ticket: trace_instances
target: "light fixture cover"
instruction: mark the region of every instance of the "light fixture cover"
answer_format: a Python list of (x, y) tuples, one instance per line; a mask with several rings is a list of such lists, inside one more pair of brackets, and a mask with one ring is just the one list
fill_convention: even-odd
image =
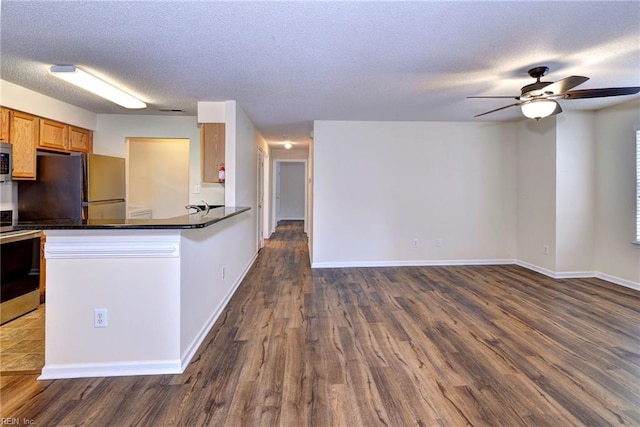
[(87, 73), (73, 65), (54, 65), (49, 70), (50, 74), (104, 98), (110, 101), (129, 109), (137, 109), (146, 108), (147, 105), (143, 102), (121, 90), (92, 75)]
[(286, 143), (285, 141), (284, 148), (288, 150), (292, 148), (292, 143), (291, 143), (287, 141)]
[(536, 119), (536, 120), (550, 116), (555, 110), (557, 105), (556, 101), (547, 99), (535, 99), (522, 105), (521, 108), (523, 115), (529, 118)]

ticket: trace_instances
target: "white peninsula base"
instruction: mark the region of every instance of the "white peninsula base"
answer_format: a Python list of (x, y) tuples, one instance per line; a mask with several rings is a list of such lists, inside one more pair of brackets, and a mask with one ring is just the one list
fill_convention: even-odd
[[(203, 228), (171, 229), (46, 229), (46, 313), (45, 366), (39, 379), (46, 379), (182, 373), (255, 260), (257, 248), (240, 247), (252, 241), (246, 235), (251, 231), (249, 214), (244, 213)], [(104, 327), (95, 327), (95, 310), (105, 312)]]

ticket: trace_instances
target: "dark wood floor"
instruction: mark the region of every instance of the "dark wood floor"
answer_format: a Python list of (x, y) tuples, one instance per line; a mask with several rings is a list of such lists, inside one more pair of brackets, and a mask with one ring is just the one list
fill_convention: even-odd
[(310, 270), (305, 238), (299, 223), (287, 222), (280, 226), (183, 375), (37, 381), (34, 376), (2, 376), (2, 417), (26, 418), (40, 425), (72, 425), (119, 426), (130, 425), (367, 426), (444, 425), (505, 426), (640, 425), (640, 293), (595, 279), (557, 281), (516, 266), (361, 268)]

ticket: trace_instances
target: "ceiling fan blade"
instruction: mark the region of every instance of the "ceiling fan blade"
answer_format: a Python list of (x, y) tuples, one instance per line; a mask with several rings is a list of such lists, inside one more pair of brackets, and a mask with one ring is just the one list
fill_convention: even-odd
[(517, 96), (469, 96), (466, 98), (500, 98), (515, 99), (519, 100), (520, 98)]
[(543, 87), (540, 91), (546, 94), (560, 94), (589, 80), (589, 77), (579, 76), (571, 76), (566, 78), (550, 84)]
[(479, 117), (485, 115), (502, 110), (510, 107), (517, 106), (521, 105), (521, 103), (515, 103), (513, 104), (512, 104), (502, 107), (489, 111), (473, 116), (475, 117)]
[(576, 99), (593, 98), (615, 96), (629, 95), (636, 94), (640, 92), (640, 87), (621, 87), (619, 88), (608, 88), (590, 89), (569, 91), (563, 94), (565, 99)]
[(556, 107), (554, 111), (549, 115), (551, 116), (556, 115), (562, 112), (563, 111), (559, 103), (557, 101), (556, 103)]

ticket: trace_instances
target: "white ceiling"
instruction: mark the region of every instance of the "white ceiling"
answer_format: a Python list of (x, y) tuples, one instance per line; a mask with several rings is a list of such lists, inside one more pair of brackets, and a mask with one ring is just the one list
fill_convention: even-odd
[[(1, 1), (1, 71), (0, 78), (97, 113), (134, 114), (160, 114), (157, 109), (178, 109), (195, 116), (197, 101), (237, 100), (265, 138), (273, 143), (286, 138), (305, 144), (314, 120), (499, 121), (521, 119), (518, 107), (474, 119), (473, 115), (515, 102), (511, 100), (465, 99), (471, 95), (518, 95), (520, 87), (533, 81), (526, 73), (532, 66), (547, 65), (551, 70), (545, 81), (555, 81), (573, 74), (592, 78), (578, 89), (640, 85), (640, 1), (507, 1), (332, 2), (324, 1), (275, 2), (229, 1)], [(72, 64), (125, 88), (149, 104), (147, 110), (129, 111), (52, 79), (46, 71), (53, 64)], [(625, 97), (560, 101), (564, 110), (596, 109), (639, 97)]]

